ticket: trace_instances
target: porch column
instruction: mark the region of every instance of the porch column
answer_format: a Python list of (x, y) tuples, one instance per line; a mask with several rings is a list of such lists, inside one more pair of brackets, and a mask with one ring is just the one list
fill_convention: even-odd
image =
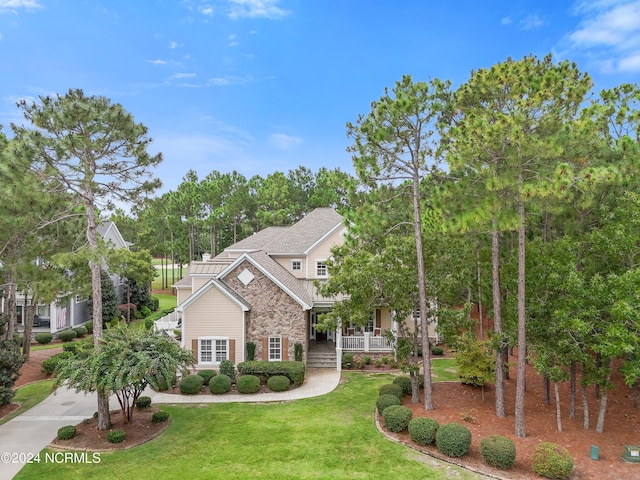
[(364, 340), (364, 350), (365, 352), (369, 352), (370, 350), (370, 340), (371, 332), (363, 332)]
[(394, 356), (394, 360), (397, 361), (396, 345), (398, 336), (398, 322), (396, 319), (396, 311), (394, 310), (391, 312), (392, 316), (392, 328), (393, 340)]
[(337, 371), (341, 371), (342, 351), (342, 323), (341, 318), (337, 318), (336, 335), (336, 365)]

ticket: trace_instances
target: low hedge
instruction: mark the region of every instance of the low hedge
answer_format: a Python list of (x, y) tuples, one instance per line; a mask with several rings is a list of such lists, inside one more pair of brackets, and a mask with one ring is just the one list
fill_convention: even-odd
[(41, 370), (43, 374), (49, 375), (54, 373), (60, 363), (65, 360), (69, 358), (73, 357), (73, 353), (68, 351), (64, 351), (59, 353), (55, 354), (48, 358), (42, 361), (41, 366)]
[(78, 338), (81, 338), (88, 334), (88, 330), (86, 326), (82, 325), (75, 327), (73, 329), (76, 333)]
[(66, 440), (71, 439), (75, 437), (77, 433), (77, 430), (75, 426), (69, 425), (68, 426), (64, 426), (58, 429), (57, 434), (57, 439), (60, 440)]
[(468, 453), (471, 443), (472, 435), (469, 429), (462, 425), (454, 422), (440, 426), (437, 431), (436, 436), (436, 445), (438, 450), (445, 455), (452, 457), (462, 457)]
[(180, 389), (181, 393), (191, 395), (199, 393), (204, 382), (203, 378), (198, 375), (187, 375), (181, 379), (180, 384)]
[(561, 480), (568, 479), (571, 475), (573, 468), (573, 458), (567, 449), (559, 445), (548, 442), (542, 442), (535, 446), (531, 456), (531, 466), (533, 471), (537, 474), (544, 477), (552, 479)]
[(400, 377), (396, 377), (393, 381), (393, 385), (394, 384), (401, 386), (404, 394), (409, 394), (409, 396), (412, 392), (411, 380), (410, 377), (406, 376), (398, 376)]
[(491, 466), (500, 469), (509, 469), (514, 465), (516, 458), (516, 448), (513, 441), (506, 437), (498, 435), (492, 435), (481, 440), (480, 445), (480, 451), (484, 461)]
[(211, 379), (212, 378), (217, 375), (217, 372), (213, 370), (204, 370), (197, 372), (197, 376), (198, 375), (203, 378), (205, 386), (206, 385), (208, 385)]
[(251, 394), (259, 392), (261, 384), (260, 378), (254, 375), (242, 375), (237, 379), (236, 386), (238, 392), (244, 394)]
[(119, 429), (110, 431), (106, 434), (106, 438), (108, 442), (113, 443), (120, 443), (124, 441), (126, 437), (126, 433), (122, 430)]
[(390, 394), (383, 394), (378, 397), (376, 404), (377, 409), (379, 414), (381, 415), (387, 407), (394, 405), (401, 405), (402, 403), (400, 399), (396, 395)]
[(392, 384), (386, 384), (382, 385), (379, 389), (379, 395), (390, 394), (395, 395), (402, 401), (403, 396), (404, 394), (403, 387), (397, 384), (390, 383)]
[(392, 432), (400, 432), (406, 430), (412, 418), (412, 412), (410, 408), (400, 405), (393, 405), (384, 409), (382, 414), (384, 421), (385, 428)]
[(278, 375), (282, 375), (288, 377), (296, 388), (303, 384), (305, 376), (305, 366), (303, 362), (291, 361), (274, 362), (264, 361), (249, 361), (239, 363), (236, 368), (241, 375), (254, 375), (267, 378)]
[(73, 330), (68, 329), (70, 330), (64, 330), (57, 333), (57, 338), (63, 342), (68, 342), (74, 339), (78, 336), (76, 332)]
[(444, 351), (442, 347), (435, 346), (431, 348), (431, 351), (432, 355), (436, 356), (440, 356), (444, 355)]
[(34, 338), (39, 344), (46, 344), (50, 343), (53, 339), (53, 335), (50, 333), (37, 333)]
[(155, 423), (161, 423), (167, 421), (169, 418), (169, 413), (164, 411), (159, 411), (152, 414), (152, 422)]
[(409, 422), (408, 429), (412, 441), (420, 445), (429, 445), (434, 443), (439, 426), (439, 423), (434, 419), (426, 417), (419, 417), (413, 419)]
[(229, 392), (231, 387), (231, 378), (224, 374), (220, 374), (211, 378), (209, 383), (209, 387), (210, 391), (214, 394), (224, 394)]
[(289, 378), (285, 376), (281, 375), (276, 375), (269, 378), (267, 382), (267, 385), (270, 390), (276, 392), (287, 391), (289, 388), (291, 382)]

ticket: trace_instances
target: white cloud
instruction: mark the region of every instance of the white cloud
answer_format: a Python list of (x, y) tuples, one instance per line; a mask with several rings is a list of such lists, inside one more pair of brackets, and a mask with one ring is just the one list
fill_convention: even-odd
[(275, 133), (268, 136), (267, 142), (269, 145), (280, 150), (289, 150), (297, 147), (303, 143), (302, 138), (280, 133)]
[(168, 48), (173, 49), (183, 46), (183, 44), (180, 44), (174, 41), (171, 41)]
[(35, 0), (0, 0), (0, 13), (9, 12), (13, 13), (17, 13), (17, 9), (35, 9), (43, 7)]
[(597, 64), (601, 71), (607, 73), (640, 71), (640, 0), (603, 0), (592, 2), (581, 0), (575, 4), (572, 12), (582, 18), (576, 30), (568, 34), (565, 39), (570, 53), (578, 52), (589, 56), (593, 64)]
[(230, 10), (229, 17), (233, 19), (246, 18), (258, 18), (279, 19), (286, 16), (291, 12), (277, 6), (280, 0), (230, 0)]
[(199, 8), (199, 11), (204, 15), (209, 16), (213, 16), (214, 12), (214, 8), (209, 5), (204, 5)]
[(512, 21), (511, 17), (507, 16), (508, 17), (503, 17), (501, 20), (501, 25), (508, 25), (512, 23)]
[(154, 59), (156, 60), (149, 60), (145, 61), (154, 65), (166, 65), (168, 62), (164, 60), (158, 59)]
[(525, 30), (529, 30), (537, 28), (543, 25), (544, 23), (543, 19), (536, 14), (531, 14), (519, 22), (519, 27)]
[(192, 78), (196, 76), (196, 73), (176, 73), (176, 74), (169, 76), (170, 80), (177, 79), (181, 79)]

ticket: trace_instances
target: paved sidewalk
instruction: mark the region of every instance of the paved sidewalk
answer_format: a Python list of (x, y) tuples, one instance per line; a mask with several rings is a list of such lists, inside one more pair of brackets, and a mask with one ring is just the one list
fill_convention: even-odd
[[(95, 395), (87, 395), (67, 389), (59, 389), (43, 401), (23, 414), (0, 426), (0, 480), (11, 480), (30, 458), (34, 457), (56, 437), (59, 428), (66, 425), (74, 425), (93, 415), (97, 408), (97, 401)], [(330, 369), (313, 369), (306, 372), (305, 383), (299, 388), (285, 392), (277, 392), (253, 394), (221, 395), (196, 395), (192, 396), (161, 393), (150, 390), (144, 393), (151, 397), (154, 404), (208, 403), (239, 402), (279, 402), (321, 396), (335, 389), (340, 380), (340, 372)], [(116, 397), (112, 397), (110, 403), (110, 409), (119, 409)]]

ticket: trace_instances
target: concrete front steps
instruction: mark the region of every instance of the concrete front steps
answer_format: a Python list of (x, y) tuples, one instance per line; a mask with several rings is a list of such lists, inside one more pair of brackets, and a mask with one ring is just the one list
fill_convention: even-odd
[(316, 352), (310, 351), (307, 356), (307, 361), (306, 368), (327, 368), (336, 369), (337, 365), (337, 357), (335, 352)]

